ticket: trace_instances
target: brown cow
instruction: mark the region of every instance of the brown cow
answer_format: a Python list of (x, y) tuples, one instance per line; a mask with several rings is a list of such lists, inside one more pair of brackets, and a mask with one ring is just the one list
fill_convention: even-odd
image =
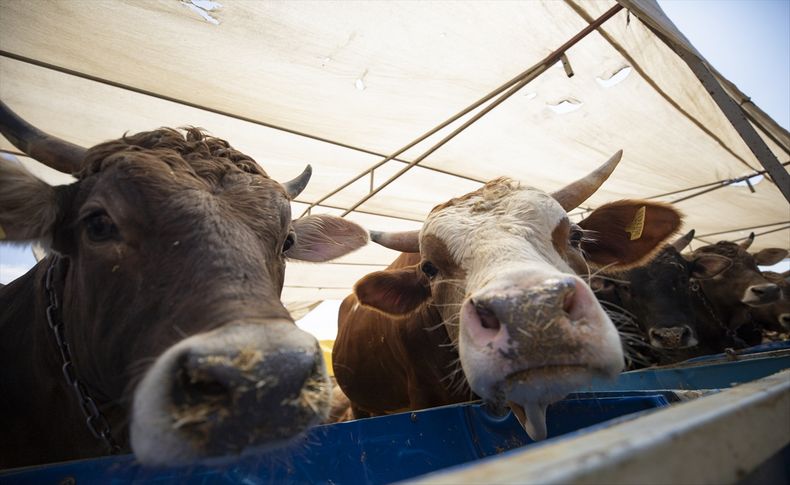
[(765, 278), (759, 270), (758, 265), (772, 265), (787, 257), (787, 250), (776, 248), (768, 248), (751, 255), (747, 250), (755, 238), (752, 232), (747, 240), (740, 244), (728, 241), (722, 241), (698, 248), (688, 258), (696, 258), (702, 255), (712, 254), (727, 258), (731, 263), (729, 267), (714, 277), (699, 282), (704, 298), (699, 299), (697, 311), (710, 313), (720, 326), (734, 333), (748, 345), (760, 344), (761, 336), (758, 328), (753, 323), (750, 309), (774, 303), (781, 298), (781, 291), (779, 286)]
[(780, 287), (781, 291), (781, 295), (780, 299), (770, 304), (758, 307), (751, 308), (750, 312), (757, 325), (766, 330), (773, 332), (785, 333), (790, 331), (790, 271), (781, 274), (775, 272), (765, 271), (761, 273), (766, 279)]
[(0, 289), (0, 430), (0, 468), (94, 456), (130, 447), (144, 464), (179, 464), (208, 456), (239, 453), (249, 448), (284, 444), (327, 416), (331, 391), (317, 339), (297, 328), (280, 301), (286, 258), (321, 262), (347, 253), (366, 243), (368, 234), (356, 224), (324, 215), (291, 220), (290, 201), (306, 186), (310, 171), (283, 186), (273, 180), (249, 157), (198, 130), (161, 129), (128, 136), (85, 150), (35, 131), (0, 102), (0, 130), (22, 150), (49, 165), (73, 171), (78, 180), (74, 184), (51, 187), (12, 162), (0, 161), (0, 232), (8, 242), (47, 239), (53, 253), (25, 275)]
[(367, 275), (356, 284), (354, 293), (342, 303), (332, 362), (338, 383), (351, 401), (356, 416), (382, 414), (461, 401), (470, 396), (470, 390), (487, 401), (498, 404), (508, 403), (534, 439), (546, 437), (545, 407), (597, 376), (613, 377), (623, 368), (623, 357), (618, 333), (586, 284), (575, 274), (588, 272), (586, 261), (596, 266), (628, 267), (649, 258), (657, 246), (678, 229), (681, 215), (668, 205), (638, 200), (619, 201), (602, 206), (577, 225), (570, 222), (566, 214), (590, 196), (610, 174), (621, 157), (620, 152), (598, 170), (552, 195), (505, 178), (493, 180), (478, 190), (433, 208), (419, 232), (392, 234), (371, 233), (372, 239), (392, 248), (420, 255), (401, 254), (389, 269)]

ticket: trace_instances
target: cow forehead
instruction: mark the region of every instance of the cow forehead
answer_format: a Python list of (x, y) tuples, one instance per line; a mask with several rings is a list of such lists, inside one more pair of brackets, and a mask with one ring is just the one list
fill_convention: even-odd
[(535, 247), (540, 253), (552, 252), (552, 232), (567, 215), (563, 208), (548, 194), (538, 189), (525, 186), (509, 179), (496, 179), (478, 190), (437, 207), (428, 216), (421, 232), (421, 239), (430, 235), (443, 241), (451, 257), (459, 263), (479, 254), (483, 247), (493, 250), (506, 246), (522, 245)]
[(159, 225), (171, 232), (198, 232), (203, 225), (225, 225), (242, 223), (262, 237), (276, 237), (291, 220), (290, 203), (283, 187), (263, 173), (243, 166), (251, 162), (245, 160), (243, 165), (221, 157), (193, 159), (188, 157), (164, 156), (156, 150), (144, 150), (128, 153), (115, 153), (105, 158), (100, 169), (87, 173), (80, 182), (81, 186), (78, 212), (91, 212), (95, 205), (102, 206), (114, 217), (121, 217), (114, 222), (130, 222), (140, 225)]
[(733, 265), (726, 271), (731, 273), (734, 269), (738, 268), (743, 269), (743, 267), (757, 271), (757, 266), (752, 255), (735, 243), (727, 241), (721, 241), (715, 244), (698, 248), (694, 254), (715, 254), (726, 257), (732, 261)]

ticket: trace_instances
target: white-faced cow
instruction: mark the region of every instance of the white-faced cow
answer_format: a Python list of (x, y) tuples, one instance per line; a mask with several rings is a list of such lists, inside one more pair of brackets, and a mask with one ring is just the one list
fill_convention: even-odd
[[(508, 403), (533, 439), (546, 436), (545, 408), (596, 376), (613, 377), (623, 368), (623, 356), (617, 332), (588, 287), (576, 274), (588, 272), (587, 263), (598, 266), (628, 267), (644, 260), (680, 226), (680, 214), (668, 205), (639, 200), (624, 200), (602, 206), (577, 225), (570, 222), (567, 214), (594, 193), (620, 160), (621, 152), (591, 174), (552, 195), (505, 178), (494, 180), (473, 192), (433, 208), (420, 231), (394, 234), (371, 233), (372, 240), (409, 254), (402, 255), (387, 269), (362, 278), (341, 306), (332, 362), (337, 381), (351, 402), (355, 417), (447, 404), (470, 398), (469, 390), (488, 401), (501, 405)], [(455, 390), (451, 383), (453, 371), (461, 378), (462, 386)], [(460, 363), (463, 375), (452, 367)]]
[(127, 136), (86, 150), (46, 135), (21, 120), (2, 103), (0, 125), (3, 134), (29, 156), (77, 176), (74, 184), (51, 187), (14, 163), (0, 160), (0, 233), (6, 241), (48, 240), (52, 253), (28, 273), (0, 289), (0, 429), (0, 465), (7, 467), (101, 455), (109, 448), (132, 451), (145, 464), (181, 464), (208, 456), (240, 453), (249, 448), (277, 446), (289, 441), (328, 414), (330, 388), (317, 339), (297, 328), (280, 301), (286, 258), (321, 262), (347, 253), (367, 243), (367, 231), (340, 218), (321, 216), (291, 220), (290, 201), (306, 186), (310, 171), (283, 185), (272, 180), (254, 161), (225, 142), (196, 130), (161, 129)]

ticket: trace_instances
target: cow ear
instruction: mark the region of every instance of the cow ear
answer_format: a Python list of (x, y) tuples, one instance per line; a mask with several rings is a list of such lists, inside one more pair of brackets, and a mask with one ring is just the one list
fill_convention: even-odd
[(293, 246), (284, 254), (291, 259), (314, 262), (322, 262), (331, 260), (349, 253), (365, 245), (368, 241), (368, 232), (357, 224), (342, 218), (328, 215), (312, 215), (292, 221), (292, 226), (296, 236)]
[(727, 270), (732, 265), (732, 261), (726, 257), (714, 254), (701, 254), (701, 255), (694, 257), (691, 261), (692, 266), (691, 277), (697, 279), (709, 279)]
[(766, 248), (753, 254), (756, 264), (763, 266), (771, 266), (785, 259), (788, 255), (788, 251), (780, 248)]
[(51, 243), (55, 223), (59, 214), (59, 189), (51, 186), (35, 177), (20, 165), (6, 160), (0, 160), (0, 178), (3, 187), (0, 191), (0, 240), (14, 242), (23, 242), (35, 240), (40, 240), (46, 247)]
[(401, 269), (393, 269), (375, 272), (365, 276), (355, 285), (354, 292), (360, 304), (371, 307), (384, 313), (396, 316), (405, 315), (415, 310), (430, 297), (431, 293), (428, 281), (416, 269), (416, 265)]
[(669, 204), (637, 200), (622, 200), (603, 205), (578, 224), (586, 231), (582, 244), (586, 259), (594, 266), (599, 267), (606, 266), (613, 269), (621, 270), (636, 266), (649, 260), (661, 247), (663, 242), (679, 229), (683, 216)]

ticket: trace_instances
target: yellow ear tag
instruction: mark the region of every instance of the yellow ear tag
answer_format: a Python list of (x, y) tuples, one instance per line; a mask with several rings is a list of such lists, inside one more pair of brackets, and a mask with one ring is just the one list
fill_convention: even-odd
[(629, 225), (625, 228), (625, 232), (629, 233), (630, 237), (630, 240), (637, 240), (641, 238), (644, 227), (645, 219), (645, 215), (646, 207), (642, 205), (637, 211), (633, 219)]

